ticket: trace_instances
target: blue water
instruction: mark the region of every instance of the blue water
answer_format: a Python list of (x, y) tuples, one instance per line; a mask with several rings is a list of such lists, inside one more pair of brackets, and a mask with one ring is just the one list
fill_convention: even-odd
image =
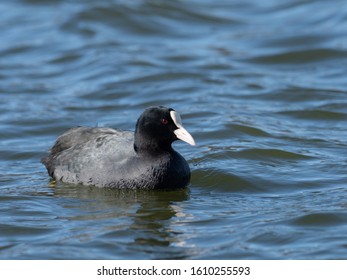
[[(5, 0), (0, 3), (0, 202), (0, 259), (347, 259), (347, 253), (347, 19), (347, 2), (342, 0), (320, 1), (285, 0), (281, 1), (211, 1), (169, 1), (159, 0), (113, 1)], [(192, 170), (191, 185), (183, 191), (121, 191), (53, 183), (40, 162), (59, 134), (76, 125), (107, 126), (133, 130), (137, 118), (146, 107), (160, 104), (175, 108), (181, 115), (185, 126), (197, 140), (197, 147), (175, 142), (175, 148), (188, 160)]]

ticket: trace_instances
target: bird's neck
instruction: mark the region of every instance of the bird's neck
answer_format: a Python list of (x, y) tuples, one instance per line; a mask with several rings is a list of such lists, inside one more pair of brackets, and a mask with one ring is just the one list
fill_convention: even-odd
[(166, 142), (160, 142), (160, 143), (151, 139), (146, 139), (146, 137), (141, 136), (141, 140), (135, 135), (134, 145), (134, 149), (136, 153), (141, 154), (147, 154), (154, 155), (172, 153), (173, 151), (171, 144), (172, 143)]

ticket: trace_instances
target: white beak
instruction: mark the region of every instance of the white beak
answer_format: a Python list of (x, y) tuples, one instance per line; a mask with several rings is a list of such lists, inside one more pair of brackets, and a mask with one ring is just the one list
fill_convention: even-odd
[(173, 121), (177, 127), (179, 129), (174, 130), (174, 134), (178, 137), (177, 138), (189, 144), (194, 146), (195, 145), (195, 141), (189, 132), (183, 127), (181, 119), (179, 114), (175, 111), (170, 111), (170, 115)]

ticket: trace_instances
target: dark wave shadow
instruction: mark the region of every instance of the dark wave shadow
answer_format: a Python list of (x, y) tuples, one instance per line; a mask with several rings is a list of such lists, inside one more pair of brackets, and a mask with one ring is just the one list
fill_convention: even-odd
[[(71, 221), (84, 221), (92, 228), (99, 227), (99, 233), (91, 237), (92, 246), (99, 248), (103, 253), (99, 258), (114, 258), (135, 259), (178, 259), (187, 258), (189, 254), (172, 246), (172, 244), (180, 243), (180, 232), (172, 228), (172, 222), (177, 216), (182, 215), (180, 208), (177, 204), (189, 200), (189, 189), (184, 189), (172, 191), (139, 191), (110, 189), (71, 185), (59, 183), (54, 188), (54, 196), (58, 198), (68, 199), (64, 203), (66, 208), (72, 207), (75, 209), (67, 219)], [(70, 198), (75, 198), (72, 204)]]

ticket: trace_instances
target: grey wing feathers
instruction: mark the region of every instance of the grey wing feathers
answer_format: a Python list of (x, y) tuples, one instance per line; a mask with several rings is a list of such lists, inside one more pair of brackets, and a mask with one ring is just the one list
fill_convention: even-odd
[[(109, 128), (103, 128), (77, 127), (69, 130), (60, 136), (52, 148), (49, 155), (41, 160), (44, 163), (51, 177), (56, 177), (58, 173), (67, 176), (71, 176), (68, 174), (78, 174), (85, 169), (90, 170), (94, 168), (100, 168), (108, 162), (106, 161), (121, 160), (126, 156), (132, 155), (133, 151), (132, 147), (133, 139), (133, 133), (129, 131), (122, 131)], [(119, 142), (126, 143), (126, 145), (121, 145), (124, 149), (117, 149)], [(73, 177), (72, 181), (76, 181)], [(126, 149), (123, 147), (129, 147)]]

